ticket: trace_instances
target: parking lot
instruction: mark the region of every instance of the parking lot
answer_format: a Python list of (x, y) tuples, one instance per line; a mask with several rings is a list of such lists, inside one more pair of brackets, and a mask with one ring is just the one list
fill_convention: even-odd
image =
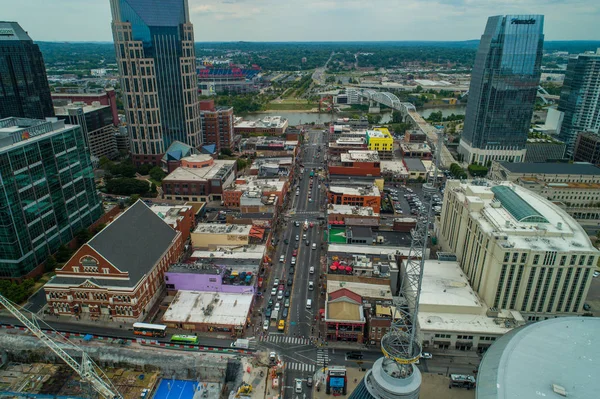
[[(423, 196), (421, 189), (421, 185), (417, 184), (405, 186), (399, 185), (396, 187), (392, 186), (384, 188), (384, 195), (388, 200), (388, 204), (392, 205), (395, 209), (394, 215), (397, 217), (414, 217), (419, 212), (419, 203), (424, 207)], [(441, 192), (438, 196), (438, 201), (434, 205), (440, 205), (443, 198)]]

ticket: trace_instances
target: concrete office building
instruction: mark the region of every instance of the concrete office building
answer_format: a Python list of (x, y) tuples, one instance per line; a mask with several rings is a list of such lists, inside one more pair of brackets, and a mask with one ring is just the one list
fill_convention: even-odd
[(55, 106), (63, 106), (75, 103), (82, 103), (90, 106), (96, 104), (110, 106), (112, 121), (115, 126), (119, 126), (121, 124), (118, 113), (116, 101), (116, 94), (114, 88), (107, 88), (101, 93), (51, 93), (52, 100)]
[(578, 134), (573, 151), (573, 160), (576, 162), (588, 162), (597, 166), (600, 166), (600, 134), (587, 132)]
[(556, 205), (536, 194), (512, 183), (494, 183), (490, 181), (463, 182), (451, 179), (446, 185), (442, 213), (436, 224), (436, 233), (443, 251), (455, 253), (460, 264), (475, 292), (492, 308), (499, 309), (517, 310), (528, 320), (533, 321), (551, 317), (583, 313), (583, 303), (589, 288), (599, 255), (581, 226), (563, 210)]
[(54, 112), (43, 58), (38, 46), (32, 40), (17, 22), (0, 21), (0, 119), (11, 117), (42, 119), (54, 116)]
[(588, 52), (570, 58), (568, 64), (559, 102), (558, 110), (564, 112), (564, 117), (559, 138), (567, 144), (567, 154), (572, 154), (578, 132), (592, 132), (596, 134), (600, 134), (600, 48), (595, 52)]
[(544, 35), (543, 30), (544, 17), (540, 15), (509, 15), (490, 17), (480, 42), (472, 73), (464, 127), (458, 151), (467, 163), (478, 163), (484, 165), (490, 160), (505, 160), (513, 162), (522, 162), (525, 157), (525, 147), (541, 72), (541, 65)]
[(165, 0), (158, 2), (147, 0), (111, 0), (112, 28), (117, 63), (119, 70), (128, 132), (131, 138), (131, 150), (134, 162), (138, 164), (148, 163), (160, 165), (161, 159), (166, 150), (173, 141), (177, 140), (196, 148), (202, 145), (200, 112), (198, 99), (193, 27), (190, 21), (187, 0)]
[(64, 120), (70, 124), (76, 124), (80, 126), (85, 135), (94, 163), (98, 162), (101, 157), (114, 158), (118, 155), (116, 135), (118, 131), (112, 122), (112, 115), (110, 106), (96, 103), (92, 105), (79, 104), (75, 103), (62, 107), (55, 107), (55, 113), (58, 119)]
[(103, 209), (95, 187), (90, 155), (82, 129), (78, 126), (65, 125), (63, 121), (48, 121), (19, 118), (7, 118), (0, 120), (0, 213), (0, 278), (20, 278), (40, 273), (44, 270), (40, 265), (63, 244), (68, 244), (79, 230), (89, 227), (103, 215)]

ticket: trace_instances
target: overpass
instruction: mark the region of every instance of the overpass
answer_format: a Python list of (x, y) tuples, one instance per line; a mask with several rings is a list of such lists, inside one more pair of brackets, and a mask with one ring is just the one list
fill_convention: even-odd
[[(388, 92), (381, 92), (370, 89), (347, 89), (350, 90), (356, 90), (357, 94), (363, 98), (367, 99), (371, 103), (375, 103), (382, 104), (400, 113), (404, 122), (408, 122), (420, 130), (426, 135), (432, 150), (434, 150), (437, 144), (437, 129), (426, 121), (417, 111), (415, 106), (411, 103), (401, 101), (395, 94)], [(449, 168), (451, 164), (457, 162), (444, 144), (441, 150), (441, 157), (440, 162), (442, 167)]]

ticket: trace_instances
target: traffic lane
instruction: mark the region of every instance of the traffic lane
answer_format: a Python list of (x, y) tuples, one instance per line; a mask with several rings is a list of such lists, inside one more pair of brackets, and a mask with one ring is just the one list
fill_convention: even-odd
[(293, 299), (291, 305), (292, 309), (290, 312), (293, 317), (294, 325), (291, 325), (290, 333), (298, 335), (304, 335), (305, 332), (302, 324), (306, 321), (305, 316), (306, 299), (308, 266), (310, 255), (310, 247), (308, 247), (303, 243), (301, 243), (302, 248), (297, 261), (298, 265), (295, 272), (293, 290)]

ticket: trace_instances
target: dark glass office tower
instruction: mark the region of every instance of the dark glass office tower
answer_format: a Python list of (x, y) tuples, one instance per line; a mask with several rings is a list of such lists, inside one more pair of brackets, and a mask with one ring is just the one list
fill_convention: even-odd
[(39, 48), (17, 22), (0, 21), (0, 118), (13, 117), (23, 117), (41, 119), (54, 116), (54, 112), (44, 62)]
[(525, 155), (525, 146), (530, 125), (539, 82), (543, 47), (543, 27), (544, 17), (540, 15), (509, 15), (490, 17), (480, 42), (471, 78), (464, 128), (460, 142), (459, 151), (468, 163), (486, 164), (489, 160), (504, 160), (514, 162), (522, 162)]
[(146, 163), (158, 164), (166, 150), (173, 141), (180, 141), (197, 148), (202, 144), (200, 112), (198, 99), (193, 27), (189, 20), (189, 14), (187, 0), (111, 0), (113, 38), (120, 75), (129, 134), (131, 138), (133, 158), (137, 164)]

